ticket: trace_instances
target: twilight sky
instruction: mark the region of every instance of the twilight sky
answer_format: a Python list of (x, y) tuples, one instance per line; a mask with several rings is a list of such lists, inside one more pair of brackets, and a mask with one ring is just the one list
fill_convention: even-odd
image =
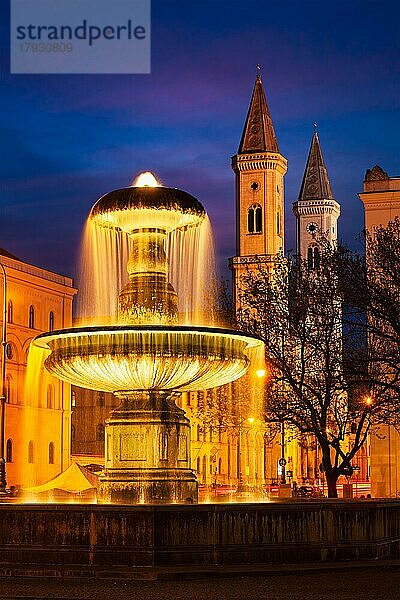
[(4, 7), (1, 15), (0, 214), (0, 245), (25, 261), (73, 276), (82, 227), (92, 204), (105, 192), (129, 184), (135, 174), (143, 170), (153, 170), (167, 186), (183, 188), (198, 197), (208, 210), (214, 226), (219, 264), (223, 267), (228, 256), (234, 255), (234, 179), (229, 159), (237, 150), (255, 77), (255, 65), (261, 62), (264, 85), (281, 152), (289, 161), (286, 179), (286, 249), (294, 248), (294, 221), (290, 206), (297, 197), (313, 131), (313, 122), (317, 120), (320, 139), (334, 194), (342, 209), (338, 235), (351, 244), (363, 225), (362, 205), (356, 194), (361, 191), (365, 170), (379, 163), (391, 176), (400, 175), (400, 3), (396, 1), (297, 2), (253, 1), (152, 1), (152, 75), (9, 75), (8, 14)]

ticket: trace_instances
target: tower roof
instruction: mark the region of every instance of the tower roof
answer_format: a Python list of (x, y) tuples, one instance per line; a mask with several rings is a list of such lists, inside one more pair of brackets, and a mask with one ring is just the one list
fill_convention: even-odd
[(278, 145), (272, 121), (266, 99), (262, 83), (260, 72), (260, 67), (258, 66), (258, 71), (246, 120), (242, 136), (238, 150), (238, 154), (242, 154), (263, 151), (267, 151), (279, 153)]
[(317, 131), (315, 131), (313, 136), (305, 170), (299, 196), (299, 200), (311, 200), (334, 199), (331, 187), (322, 153)]

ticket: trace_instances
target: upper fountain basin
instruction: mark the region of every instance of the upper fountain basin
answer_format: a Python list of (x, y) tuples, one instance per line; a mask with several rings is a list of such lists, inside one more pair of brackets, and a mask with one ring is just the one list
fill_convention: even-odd
[(32, 344), (50, 351), (44, 365), (51, 374), (67, 382), (85, 388), (108, 392), (118, 392), (142, 390), (172, 390), (191, 391), (207, 389), (223, 385), (244, 375), (250, 363), (246, 353), (249, 348), (262, 346), (262, 342), (256, 337), (238, 331), (207, 327), (177, 326), (173, 327), (153, 326), (120, 326), (108, 327), (89, 327), (61, 330), (39, 335)]
[(134, 187), (130, 186), (109, 192), (100, 198), (91, 209), (90, 217), (100, 224), (118, 228), (129, 234), (136, 229), (156, 228), (169, 232), (175, 229), (196, 224), (204, 218), (205, 210), (201, 203), (192, 195), (182, 190), (160, 186), (154, 187)]

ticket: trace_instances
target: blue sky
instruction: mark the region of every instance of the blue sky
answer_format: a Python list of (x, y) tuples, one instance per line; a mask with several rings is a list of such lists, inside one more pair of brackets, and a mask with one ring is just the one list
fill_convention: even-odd
[(153, 170), (166, 185), (184, 188), (199, 198), (209, 211), (214, 227), (220, 266), (234, 253), (234, 179), (229, 159), (237, 150), (255, 77), (255, 64), (261, 63), (264, 86), (282, 154), (288, 159), (289, 167), (286, 177), (286, 213), (287, 249), (294, 247), (294, 221), (290, 206), (297, 197), (313, 130), (313, 121), (317, 121), (320, 138), (335, 198), (343, 205), (338, 232), (350, 244), (363, 226), (362, 206), (358, 196), (366, 169), (378, 163), (391, 175), (400, 175), (400, 43), (399, 38), (400, 2), (342, 2), (196, 1), (174, 2), (167, 0), (152, 2), (152, 73), (148, 75), (13, 75), (9, 74), (8, 17), (4, 7), (1, 22), (1, 85), (0, 140), (1, 150), (0, 245), (26, 261), (73, 276), (82, 227), (92, 204), (105, 192), (128, 184), (140, 170)]

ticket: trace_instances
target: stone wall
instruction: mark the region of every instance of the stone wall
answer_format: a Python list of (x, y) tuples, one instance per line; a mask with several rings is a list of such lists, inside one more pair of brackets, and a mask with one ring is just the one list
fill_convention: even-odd
[(349, 560), (400, 558), (400, 501), (343, 501), (339, 500), (254, 504), (232, 504), (185, 506), (150, 506), (44, 505), (0, 505), (0, 575), (122, 576), (136, 578), (161, 576), (169, 572), (182, 573), (241, 568), (246, 565), (257, 566), (288, 563), (310, 563)]

